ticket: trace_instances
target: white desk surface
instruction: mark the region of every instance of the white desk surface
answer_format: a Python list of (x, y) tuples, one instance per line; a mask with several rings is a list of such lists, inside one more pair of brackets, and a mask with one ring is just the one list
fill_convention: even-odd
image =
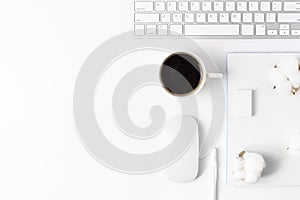
[[(0, 199), (27, 199), (74, 199), (105, 199), (156, 200), (171, 199), (177, 200), (186, 199), (209, 199), (209, 189), (206, 174), (193, 183), (187, 184), (176, 184), (167, 182), (160, 173), (142, 176), (133, 176), (114, 172), (97, 163), (83, 148), (75, 132), (72, 115), (72, 96), (74, 81), (82, 63), (89, 53), (99, 44), (112, 36), (124, 31), (130, 30), (133, 26), (133, 1), (125, 0), (110, 1), (82, 0), (64, 0), (42, 1), (34, 0), (20, 1), (0, 1), (0, 89), (1, 93), (0, 116), (0, 153), (1, 157), (0, 174)], [(225, 133), (217, 146), (220, 150), (219, 181), (219, 200), (250, 200), (254, 199), (261, 200), (266, 199), (279, 200), (283, 199), (298, 200), (300, 193), (300, 187), (267, 187), (235, 188), (225, 184)], [(300, 41), (265, 41), (255, 40), (251, 41), (209, 40), (199, 41), (224, 73), (225, 71), (226, 52), (251, 51), (300, 51)]]
[[(283, 54), (281, 53), (229, 53), (227, 57), (228, 73), (227, 71), (228, 83), (228, 131), (227, 136), (228, 158), (228, 184), (236, 186), (255, 186), (239, 183), (232, 179), (231, 168), (232, 160), (236, 154), (243, 149), (261, 153), (265, 158), (267, 165), (262, 177), (256, 185), (257, 186), (300, 186), (300, 173), (299, 169), (300, 163), (300, 159), (290, 156), (289, 152), (286, 150), (289, 145), (292, 135), (296, 134), (300, 128), (299, 120), (300, 116), (300, 95), (293, 96), (289, 94), (278, 94), (274, 92), (268, 76), (271, 70), (281, 58), (288, 55), (300, 58), (298, 53)], [(252, 100), (253, 108), (252, 106), (253, 115), (250, 117), (240, 117), (235, 115), (236, 101), (234, 97), (236, 91), (243, 89), (251, 89), (253, 95)]]

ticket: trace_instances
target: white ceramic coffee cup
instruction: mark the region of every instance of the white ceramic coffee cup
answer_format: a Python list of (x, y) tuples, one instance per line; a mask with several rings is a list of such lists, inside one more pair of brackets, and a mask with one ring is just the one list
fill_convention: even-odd
[[(167, 57), (164, 61), (164, 62), (171, 57), (180, 54), (185, 54), (190, 56), (194, 59), (199, 63), (199, 66), (198, 66), (201, 72), (201, 77), (198, 84), (196, 88), (190, 92), (183, 94), (178, 95), (180, 96), (186, 96), (190, 94), (195, 94), (201, 91), (205, 85), (207, 81), (207, 79), (219, 79), (223, 78), (223, 74), (221, 73), (211, 73), (206, 71), (206, 68), (203, 62), (198, 56), (193, 53), (189, 52), (175, 52)], [(172, 93), (173, 95), (177, 95), (178, 94)]]

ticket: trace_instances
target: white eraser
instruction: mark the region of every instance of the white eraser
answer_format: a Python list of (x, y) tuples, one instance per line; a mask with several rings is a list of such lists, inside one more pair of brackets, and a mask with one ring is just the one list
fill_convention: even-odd
[(234, 93), (234, 115), (237, 117), (250, 117), (253, 115), (252, 108), (252, 90), (246, 90), (242, 89), (240, 90), (236, 90)]

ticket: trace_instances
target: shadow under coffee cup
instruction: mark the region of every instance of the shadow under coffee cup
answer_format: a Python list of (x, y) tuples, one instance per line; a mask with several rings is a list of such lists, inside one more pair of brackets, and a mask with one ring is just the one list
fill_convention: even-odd
[(221, 78), (224, 76), (220, 73), (207, 73), (204, 65), (202, 61), (196, 56), (191, 53), (182, 52), (178, 52), (172, 54), (165, 59), (162, 64), (160, 70), (160, 79), (163, 86), (167, 91), (176, 96), (184, 96), (196, 93), (200, 91), (204, 86), (206, 82), (207, 78)]

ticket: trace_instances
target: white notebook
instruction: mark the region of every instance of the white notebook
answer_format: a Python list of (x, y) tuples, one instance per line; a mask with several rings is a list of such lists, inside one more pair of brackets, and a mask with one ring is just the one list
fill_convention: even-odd
[[(290, 137), (298, 131), (300, 131), (300, 93), (296, 96), (284, 95), (279, 95), (274, 92), (272, 86), (269, 82), (268, 75), (269, 72), (282, 56), (289, 55), (297, 56), (300, 61), (300, 53), (229, 53), (227, 56), (227, 77), (228, 107), (227, 130), (227, 183), (231, 185), (241, 185), (249, 186), (232, 180), (231, 161), (234, 156), (239, 150), (243, 149), (260, 153), (264, 156), (267, 163), (267, 167), (258, 183), (250, 186), (271, 185), (300, 185), (300, 159), (295, 158), (290, 156), (286, 149), (289, 143)], [(251, 91), (252, 99), (247, 101), (244, 105), (248, 106), (252, 101), (251, 114), (253, 116), (239, 117), (236, 113), (236, 104), (234, 99), (238, 90), (242, 90)]]

